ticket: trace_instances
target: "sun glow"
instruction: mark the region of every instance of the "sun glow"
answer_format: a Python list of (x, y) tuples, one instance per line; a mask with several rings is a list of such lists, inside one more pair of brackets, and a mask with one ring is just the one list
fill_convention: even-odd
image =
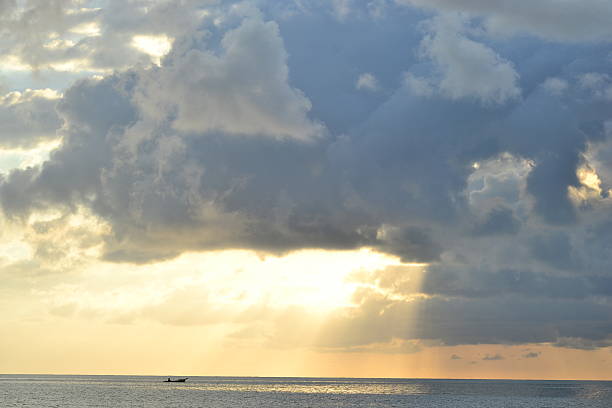
[(598, 175), (595, 170), (589, 167), (581, 167), (577, 172), (578, 178), (582, 185), (596, 191), (601, 192), (601, 181)]
[(173, 39), (165, 35), (159, 35), (155, 36), (151, 35), (137, 35), (132, 38), (132, 46), (135, 48), (152, 57), (155, 63), (159, 64), (161, 58), (169, 52), (172, 46)]
[[(112, 70), (93, 67), (91, 65), (91, 61), (86, 58), (79, 58), (67, 60), (60, 62), (45, 63), (40, 65), (40, 66), (23, 61), (19, 56), (13, 55), (5, 55), (0, 62), (0, 71), (15, 72), (27, 72), (47, 70), (62, 72), (79, 72), (84, 71), (101, 72), (105, 73), (112, 72)], [(48, 43), (46, 48), (60, 48), (68, 46), (70, 45), (66, 42), (52, 41)]]
[(278, 289), (274, 297), (277, 304), (286, 304), (307, 305), (314, 308), (328, 310), (332, 308), (347, 306), (351, 304), (351, 296), (358, 285), (348, 280), (349, 275), (355, 271), (374, 270), (400, 263), (397, 258), (368, 250), (364, 250), (342, 252), (338, 251), (320, 251), (315, 250), (301, 251), (279, 258), (268, 258), (256, 266), (255, 274), (273, 274)]
[[(225, 316), (234, 315), (252, 307), (262, 307), (281, 310), (290, 307), (303, 307), (314, 313), (322, 313), (351, 304), (351, 297), (359, 283), (347, 278), (357, 271), (371, 271), (399, 264), (398, 258), (364, 249), (352, 251), (326, 251), (314, 250), (300, 251), (280, 257), (271, 256), (261, 257), (251, 251), (226, 251), (186, 254), (174, 260), (141, 266), (134, 265), (98, 264), (88, 267), (76, 289), (67, 294), (63, 289), (56, 293), (46, 293), (56, 306), (61, 306), (65, 302), (109, 316), (128, 313), (134, 316), (141, 316), (144, 309), (152, 312), (149, 317), (156, 319), (154, 309), (160, 311), (167, 307), (188, 306), (179, 320), (183, 322), (198, 322), (205, 310), (225, 310)], [(131, 300), (117, 309), (117, 302), (109, 302), (107, 290), (98, 290), (110, 275), (114, 276), (113, 296)]]
[(95, 22), (87, 22), (74, 27), (70, 31), (75, 34), (78, 34), (86, 36), (100, 36), (101, 32), (99, 25)]
[(0, 149), (0, 174), (9, 172), (14, 169), (23, 169), (41, 164), (48, 159), (51, 152), (59, 147), (61, 143), (61, 139), (57, 139), (50, 141), (41, 143), (30, 149), (22, 149), (18, 148), (12, 149)]
[(595, 168), (587, 163), (579, 168), (576, 172), (577, 177), (580, 183), (580, 187), (570, 186), (568, 188), (568, 196), (577, 207), (585, 203), (589, 203), (591, 204), (609, 201), (610, 191), (604, 197), (602, 187), (602, 182)]

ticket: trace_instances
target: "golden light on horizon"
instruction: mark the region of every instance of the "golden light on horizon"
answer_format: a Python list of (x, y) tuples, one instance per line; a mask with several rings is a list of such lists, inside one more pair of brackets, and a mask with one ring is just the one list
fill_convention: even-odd
[[(301, 367), (306, 367), (313, 376), (316, 370), (310, 361), (314, 355), (321, 365), (331, 353), (313, 350), (319, 330), (333, 311), (353, 306), (355, 291), (364, 284), (354, 277), (401, 266), (398, 258), (366, 249), (347, 251), (303, 250), (280, 256), (262, 256), (252, 251), (236, 250), (185, 254), (172, 260), (144, 265), (116, 264), (94, 261), (98, 255), (87, 251), (98, 249), (101, 241), (66, 258), (69, 262), (56, 265), (60, 273), (41, 272), (39, 282), (29, 288), (33, 298), (11, 297), (10, 285), (20, 283), (10, 281), (4, 307), (16, 310), (16, 314), (2, 316), (3, 335), (11, 331), (10, 339), (5, 337), (3, 344), (16, 350), (14, 356), (4, 361), (0, 371), (11, 372), (22, 366), (39, 373), (52, 366), (55, 372), (64, 372), (133, 373), (136, 367), (143, 372), (158, 372), (146, 362), (162, 344), (175, 343), (178, 348), (206, 345), (200, 366), (179, 356), (162, 361), (164, 373), (172, 369), (172, 364), (178, 364), (190, 373), (264, 375), (305, 375)], [(63, 221), (62, 214), (41, 214), (29, 219), (32, 224), (48, 225), (45, 234), (54, 234), (54, 240), (63, 243), (62, 250), (80, 246), (71, 240), (89, 231), (99, 235), (102, 227), (90, 214), (82, 213)], [(61, 362), (50, 355), (36, 362), (22, 360), (41, 330), (54, 333), (48, 336), (49, 351), (38, 345), (38, 353), (46, 353), (53, 349), (62, 356)], [(8, 253), (20, 248), (24, 260), (38, 248), (28, 246), (27, 241), (17, 240), (0, 248)], [(279, 354), (292, 355), (291, 359), (276, 360), (266, 368), (256, 364), (265, 353), (278, 358)], [(104, 363), (110, 352), (124, 355), (119, 363)], [(255, 358), (249, 364), (229, 357), (245, 354)], [(129, 357), (115, 347), (119, 341), (126, 350), (139, 350)], [(338, 353), (339, 360), (356, 358), (355, 353)], [(86, 344), (93, 349), (88, 357), (78, 344)], [(145, 347), (137, 343), (144, 338), (152, 345)], [(217, 350), (222, 359), (218, 360), (210, 350)], [(364, 356), (371, 354), (366, 348)]]

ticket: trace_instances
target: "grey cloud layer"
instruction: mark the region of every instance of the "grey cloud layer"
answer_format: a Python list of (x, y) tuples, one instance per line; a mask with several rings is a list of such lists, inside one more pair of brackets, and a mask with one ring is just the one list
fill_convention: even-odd
[(19, 147), (31, 147), (40, 142), (57, 138), (56, 131), (60, 128), (62, 123), (55, 108), (57, 102), (56, 95), (50, 92), (29, 90), (22, 93), (12, 92), (0, 98), (0, 147), (6, 148)]
[[(0, 185), (0, 197), (5, 214), (16, 219), (38, 209), (57, 207), (70, 211), (84, 205), (109, 223), (113, 232), (105, 238), (105, 258), (118, 261), (146, 262), (178, 255), (183, 251), (238, 247), (278, 253), (305, 247), (346, 249), (367, 246), (398, 255), (405, 261), (432, 262), (419, 285), (404, 285), (399, 275), (397, 285), (364, 294), (356, 311), (341, 316), (324, 334), (320, 344), (331, 347), (358, 347), (395, 338), (437, 340), (447, 344), (549, 342), (569, 347), (607, 346), (612, 331), (611, 312), (610, 198), (612, 168), (608, 159), (612, 100), (608, 43), (595, 41), (602, 35), (555, 34), (556, 43), (533, 37), (492, 37), (486, 28), (501, 18), (515, 19), (514, 10), (487, 9), (484, 29), (473, 8), (478, 2), (431, 2), (439, 7), (465, 10), (469, 14), (430, 16), (430, 12), (389, 2), (375, 2), (338, 11), (313, 1), (280, 5), (270, 1), (209, 8), (212, 17), (189, 27), (179, 7), (166, 16), (168, 26), (187, 26), (184, 32), (176, 31), (175, 47), (159, 67), (138, 66), (97, 80), (81, 80), (67, 90), (58, 105), (64, 143), (42, 167), (13, 171)], [(126, 26), (147, 25), (153, 17), (127, 15)], [(577, 174), (594, 168), (602, 181), (598, 186)], [(366, 73), (375, 78), (376, 87), (357, 86)], [(187, 2), (184, 13), (198, 8), (196, 2)], [(426, 293), (428, 298), (411, 299), (415, 293)], [(545, 14), (540, 32), (547, 33)]]
[(561, 0), (541, 0), (534, 4), (528, 0), (518, 0), (510, 2), (479, 0), (396, 0), (401, 4), (410, 4), (445, 12), (459, 12), (485, 18), (485, 25), (492, 33), (511, 34), (529, 34), (541, 36), (548, 39), (571, 42), (600, 40), (609, 41), (612, 34), (612, 30), (608, 22), (612, 15), (612, 5), (606, 0), (565, 1)]

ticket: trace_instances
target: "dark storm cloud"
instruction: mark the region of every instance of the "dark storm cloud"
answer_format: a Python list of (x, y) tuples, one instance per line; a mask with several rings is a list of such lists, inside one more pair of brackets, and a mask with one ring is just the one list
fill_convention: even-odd
[(574, 259), (572, 245), (567, 234), (563, 233), (552, 233), (545, 236), (540, 235), (533, 238), (530, 243), (530, 248), (535, 259), (545, 263), (554, 268), (560, 270), (568, 269), (573, 270), (580, 269), (580, 264)]
[(592, 339), (580, 337), (576, 336), (577, 337), (567, 337), (561, 338), (553, 345), (557, 347), (578, 349), (579, 350), (595, 350), (604, 347), (608, 347), (612, 346), (612, 340), (608, 338), (609, 339)]
[[(404, 261), (432, 263), (418, 281), (405, 282), (397, 271), (371, 277), (381, 292), (362, 292), (358, 308), (333, 320), (322, 333), (321, 347), (356, 347), (398, 339), (423, 339), (451, 344), (547, 342), (569, 347), (607, 346), (612, 329), (609, 301), (612, 294), (609, 186), (612, 179), (609, 159), (612, 97), (608, 43), (601, 41), (610, 25), (558, 27), (550, 24), (555, 16), (565, 19), (572, 8), (584, 22), (591, 14), (573, 2), (560, 13), (549, 2), (532, 6), (534, 15), (513, 6), (505, 9), (481, 1), (437, 1), (428, 3), (440, 13), (401, 4), (425, 5), (423, 1), (350, 3), (347, 9), (319, 1), (232, 3), (185, 2), (182, 8), (171, 8), (167, 2), (151, 3), (148, 9), (124, 9), (118, 1), (94, 13), (104, 34), (84, 40), (87, 57), (102, 67), (120, 67), (128, 48), (108, 46), (140, 34), (165, 34), (174, 38), (174, 47), (159, 66), (138, 65), (99, 79), (81, 80), (68, 89), (58, 104), (63, 145), (40, 167), (13, 171), (1, 181), (0, 198), (5, 215), (19, 220), (40, 209), (59, 208), (68, 213), (83, 205), (110, 224), (103, 251), (106, 260), (148, 262), (193, 250), (244, 248), (279, 253), (301, 248), (351, 249), (365, 246), (397, 255)], [(516, 25), (523, 36), (512, 36), (508, 24), (528, 15), (527, 23)], [(609, 6), (592, 0), (601, 15), (609, 15)], [(377, 86), (356, 86), (367, 73)], [(125, 65), (143, 62), (132, 52)], [(410, 300), (418, 292), (428, 296)]]
[(520, 227), (520, 222), (514, 215), (512, 210), (504, 207), (499, 207), (491, 210), (485, 217), (485, 218), (477, 223), (474, 228), (474, 233), (478, 235), (515, 234)]
[(510, 296), (481, 299), (435, 297), (410, 301), (396, 301), (371, 292), (362, 295), (360, 308), (340, 313), (320, 330), (319, 344), (334, 347), (352, 347), (365, 344), (385, 342), (395, 338), (408, 340), (419, 339), (438, 341), (445, 345), (482, 344), (557, 343), (560, 347), (583, 348), (586, 344), (592, 347), (608, 345), (612, 324), (609, 318), (609, 303), (585, 300), (534, 299), (522, 297), (518, 298)]

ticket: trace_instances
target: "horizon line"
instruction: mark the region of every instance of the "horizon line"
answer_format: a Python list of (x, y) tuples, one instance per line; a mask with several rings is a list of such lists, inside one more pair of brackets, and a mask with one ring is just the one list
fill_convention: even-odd
[(278, 376), (256, 375), (211, 375), (183, 374), (179, 375), (143, 374), (87, 374), (81, 373), (77, 374), (71, 373), (0, 373), (0, 376), (83, 376), (116, 377), (120, 376), (127, 377), (162, 377), (215, 378), (258, 378), (281, 379), (335, 379), (340, 380), (344, 379), (363, 380), (411, 380), (466, 381), (554, 381), (558, 382), (567, 381), (598, 382), (612, 382), (612, 378), (608, 379), (588, 379), (576, 378), (572, 379), (566, 378), (513, 378), (493, 377), (489, 378), (449, 377), (364, 377), (334, 376)]

